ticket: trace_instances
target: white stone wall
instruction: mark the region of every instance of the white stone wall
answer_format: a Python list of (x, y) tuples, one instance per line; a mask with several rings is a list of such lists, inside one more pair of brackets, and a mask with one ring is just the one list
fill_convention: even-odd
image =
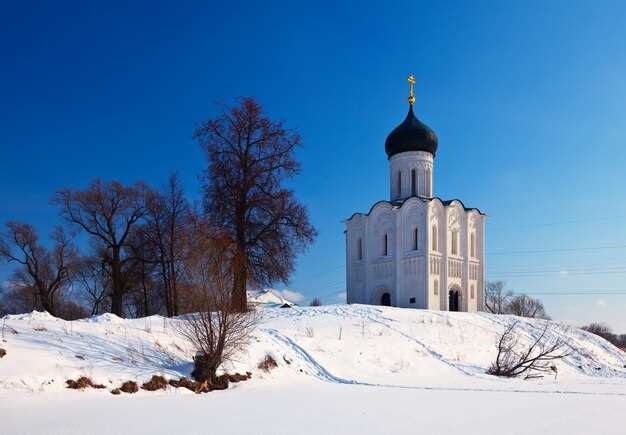
[[(484, 216), (474, 210), (466, 211), (458, 200), (445, 207), (438, 199), (427, 200), (418, 198), (409, 198), (398, 208), (387, 202), (378, 203), (368, 215), (358, 214), (346, 222), (348, 303), (380, 304), (382, 295), (388, 291), (393, 306), (443, 310), (448, 310), (448, 296), (451, 289), (459, 291), (459, 310), (474, 312), (482, 309), (482, 290), (484, 283)], [(457, 254), (452, 253), (452, 232), (457, 232)], [(413, 249), (413, 230), (418, 228), (418, 239), (417, 250)], [(387, 255), (384, 255), (384, 234), (387, 234)], [(436, 246), (433, 242), (433, 225), (436, 229)], [(358, 255), (359, 239), (361, 240), (362, 258)], [(474, 234), (474, 256), (471, 247), (472, 234)]]

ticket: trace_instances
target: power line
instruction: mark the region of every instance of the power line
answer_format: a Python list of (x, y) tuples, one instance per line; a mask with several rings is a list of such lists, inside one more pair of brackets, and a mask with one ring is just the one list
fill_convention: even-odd
[(612, 245), (610, 246), (591, 247), (573, 248), (561, 248), (553, 249), (531, 250), (510, 251), (488, 252), (487, 255), (513, 255), (526, 254), (545, 253), (568, 252), (582, 251), (601, 250), (618, 249), (622, 249), (626, 248), (626, 245)]
[[(536, 227), (547, 226), (561, 225), (583, 223), (592, 222), (607, 221), (621, 219), (626, 219), (626, 215), (614, 215), (614, 216), (591, 218), (576, 219), (557, 221), (548, 222), (540, 223), (524, 224), (518, 225), (517, 223), (511, 222), (513, 224), (518, 228)], [(509, 224), (501, 223), (497, 223), (495, 224), (491, 224), (490, 227), (501, 227), (506, 226)]]
[(566, 272), (568, 271), (545, 273), (535, 273), (513, 274), (486, 274), (491, 278), (512, 278), (535, 277), (547, 277), (551, 276), (560, 277), (579, 276), (590, 275), (603, 275), (622, 274), (626, 274), (626, 270), (614, 270), (612, 271), (596, 271), (586, 272), (582, 271), (580, 272)]
[(626, 263), (625, 265), (603, 266), (593, 266), (573, 267), (569, 267), (565, 266), (558, 269), (546, 269), (528, 270), (506, 271), (492, 271), (489, 273), (499, 275), (503, 274), (507, 274), (540, 273), (557, 273), (583, 271), (588, 272), (586, 271), (622, 270), (626, 270)]
[(551, 292), (524, 292), (524, 294), (531, 295), (554, 296), (574, 296), (597, 295), (626, 295), (626, 290), (605, 290), (607, 291), (599, 290), (585, 290), (581, 291), (573, 291)]

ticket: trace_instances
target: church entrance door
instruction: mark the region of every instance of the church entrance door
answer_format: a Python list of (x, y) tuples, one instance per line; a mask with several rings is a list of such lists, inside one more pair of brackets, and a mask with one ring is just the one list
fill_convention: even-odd
[(391, 306), (391, 297), (389, 293), (384, 293), (381, 298), (381, 305), (384, 306)]
[(460, 307), (459, 306), (459, 291), (457, 290), (451, 289), (449, 292), (449, 308), (448, 306), (449, 311), (459, 311)]

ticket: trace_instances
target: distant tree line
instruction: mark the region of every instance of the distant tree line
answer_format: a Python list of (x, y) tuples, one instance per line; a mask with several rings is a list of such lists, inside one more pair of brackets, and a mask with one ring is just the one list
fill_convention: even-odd
[[(496, 314), (510, 314), (525, 317), (550, 319), (546, 312), (542, 302), (525, 294), (516, 294), (512, 291), (506, 290), (504, 282), (500, 281), (487, 282), (485, 293), (485, 307), (487, 311)], [(620, 349), (626, 350), (626, 334), (615, 334), (606, 324), (595, 322), (580, 328), (606, 339)]]
[(622, 350), (626, 351), (626, 334), (619, 335), (614, 333), (613, 332), (610, 327), (602, 323), (598, 323), (594, 322), (584, 326), (581, 328), (584, 330), (599, 336), (603, 338)]
[(533, 318), (550, 319), (541, 301), (525, 294), (515, 294), (513, 291), (505, 289), (505, 283), (501, 281), (487, 282), (485, 290), (485, 307), (487, 311), (496, 314), (510, 314), (525, 317)]
[(107, 312), (123, 317), (136, 317), (158, 314), (174, 316), (206, 307), (204, 286), (198, 284), (197, 265), (212, 255), (231, 276), (228, 292), (231, 310), (247, 310), (246, 290), (282, 281), (286, 283), (294, 269), (295, 259), (315, 238), (316, 232), (309, 220), (306, 208), (296, 200), (293, 192), (283, 187), (284, 182), (299, 173), (300, 168), (293, 151), (302, 143), (299, 134), (266, 117), (258, 103), (252, 98), (243, 98), (238, 105), (224, 108), (220, 115), (203, 123), (193, 134), (206, 154), (207, 164), (201, 183), (202, 205), (195, 207), (187, 198), (179, 178), (174, 174), (158, 189), (141, 182), (130, 184), (97, 179), (84, 189), (65, 188), (55, 193), (51, 201), (58, 211), (62, 224), (53, 229), (49, 243), (44, 243), (35, 227), (28, 223), (9, 221), (0, 234), (0, 260), (14, 266), (12, 276), (0, 288), (0, 315), (44, 309), (59, 318), (74, 319)]

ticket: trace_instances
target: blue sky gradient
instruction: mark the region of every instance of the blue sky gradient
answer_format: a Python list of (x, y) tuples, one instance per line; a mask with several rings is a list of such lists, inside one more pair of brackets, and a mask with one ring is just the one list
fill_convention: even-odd
[(435, 195), (458, 199), (487, 212), (487, 278), (504, 279), (510, 289), (539, 294), (552, 317), (580, 324), (594, 320), (604, 321), (626, 333), (626, 82), (625, 5), (620, 2), (394, 2), (291, 2), (263, 4), (232, 2), (146, 2), (93, 4), (65, 3), (4, 4), (0, 20), (0, 223), (12, 218), (32, 222), (45, 234), (59, 220), (48, 198), (62, 186), (83, 187), (96, 177), (159, 184), (174, 170), (181, 174), (190, 198), (199, 199), (198, 177), (204, 166), (203, 154), (191, 137), (195, 125), (217, 112), (216, 102), (232, 103), (238, 96), (256, 96), (271, 116), (300, 131), (305, 145), (298, 153), (304, 171), (292, 184), (299, 198), (307, 205), (320, 235), (314, 246), (300, 259), (289, 288), (331, 304), (345, 288), (343, 219), (388, 196), (387, 164), (383, 140), (406, 115), (407, 73), (416, 75), (416, 115), (439, 134), (439, 150), (435, 163)]

